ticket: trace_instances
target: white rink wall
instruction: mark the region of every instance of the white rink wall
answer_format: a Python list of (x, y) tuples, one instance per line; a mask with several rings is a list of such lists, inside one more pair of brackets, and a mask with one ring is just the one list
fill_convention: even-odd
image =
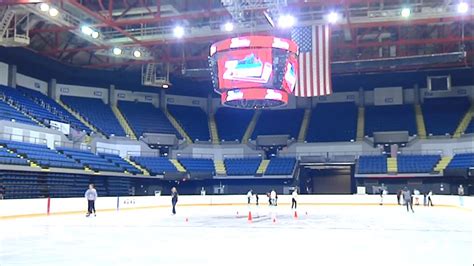
[[(83, 198), (55, 198), (47, 199), (44, 198), (40, 199), (22, 199), (0, 200), (0, 219), (11, 217), (44, 215), (48, 215), (48, 208), (50, 214), (61, 214), (83, 212), (87, 209), (87, 201)], [(170, 196), (139, 196), (135, 197), (99, 197), (95, 204), (98, 211), (111, 210), (119, 210), (141, 208), (166, 207), (170, 207)], [(331, 205), (378, 205), (380, 201), (379, 195), (298, 195), (298, 204)], [(187, 195), (179, 195), (178, 206), (195, 206), (246, 205), (247, 201), (246, 195), (193, 196)], [(461, 206), (460, 196), (433, 195), (433, 201), (436, 206), (451, 207), (458, 207), (472, 211), (474, 210), (474, 197), (463, 197), (463, 205)], [(287, 195), (280, 195), (278, 201), (279, 205), (291, 204), (291, 196)], [(384, 204), (396, 204), (396, 195), (389, 195), (384, 197)], [(260, 204), (266, 205), (269, 199), (264, 195), (260, 195)], [(256, 200), (252, 197), (252, 205)], [(424, 197), (420, 197), (421, 203)]]

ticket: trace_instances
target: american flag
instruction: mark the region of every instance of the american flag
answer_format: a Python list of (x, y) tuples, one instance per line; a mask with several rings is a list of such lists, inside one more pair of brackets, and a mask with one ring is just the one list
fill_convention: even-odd
[(311, 26), (295, 28), (292, 32), (292, 39), (299, 45), (299, 58), (298, 56), (299, 71), (296, 88), (295, 89), (295, 96), (304, 97), (324, 96), (332, 93), (332, 89), (330, 59), (330, 27), (327, 25), (315, 25)]

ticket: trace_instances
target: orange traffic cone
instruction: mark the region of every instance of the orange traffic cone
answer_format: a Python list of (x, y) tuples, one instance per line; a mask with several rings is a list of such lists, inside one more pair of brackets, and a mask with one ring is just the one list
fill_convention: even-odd
[(294, 212), (294, 219), (298, 219), (298, 215), (296, 209)]
[(248, 222), (252, 222), (252, 216), (251, 211), (249, 211), (248, 218)]

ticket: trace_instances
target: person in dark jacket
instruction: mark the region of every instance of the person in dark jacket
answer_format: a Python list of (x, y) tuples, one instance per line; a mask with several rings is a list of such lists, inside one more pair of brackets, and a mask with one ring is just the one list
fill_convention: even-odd
[(399, 190), (397, 193), (397, 199), (398, 205), (401, 205), (401, 200), (402, 190)]
[(174, 186), (171, 190), (172, 204), (172, 214), (175, 215), (176, 213), (176, 209), (175, 209), (178, 199), (178, 193), (176, 188)]
[(405, 201), (406, 207), (407, 208), (407, 212), (409, 212), (410, 208), (413, 213), (414, 213), (413, 206), (412, 194), (410, 190), (406, 187), (405, 187), (402, 193), (404, 201)]

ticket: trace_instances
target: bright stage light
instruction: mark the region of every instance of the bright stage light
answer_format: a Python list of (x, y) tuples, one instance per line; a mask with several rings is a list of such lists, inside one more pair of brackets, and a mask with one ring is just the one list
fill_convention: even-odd
[(52, 17), (56, 17), (59, 13), (58, 9), (57, 9), (53, 7), (54, 8), (50, 8), (49, 11), (49, 15)]
[(326, 20), (330, 23), (332, 24), (337, 23), (340, 18), (340, 15), (336, 12), (331, 12), (326, 16)]
[(91, 37), (95, 39), (99, 38), (100, 34), (99, 32), (95, 31), (94, 30), (91, 34)]
[(184, 28), (180, 26), (176, 26), (173, 30), (173, 33), (175, 37), (180, 38), (184, 36), (185, 32)]
[(112, 51), (114, 55), (118, 55), (117, 56), (122, 54), (122, 49), (117, 47), (114, 47)]
[(50, 7), (47, 3), (42, 3), (39, 5), (39, 9), (44, 12), (45, 12), (49, 11)]
[(463, 14), (467, 13), (469, 9), (469, 5), (465, 2), (461, 2), (457, 4), (457, 12)]
[(168, 89), (169, 87), (169, 85), (167, 84), (163, 84), (162, 87), (164, 89)]
[(134, 50), (133, 52), (133, 56), (137, 58), (141, 57), (142, 56), (142, 52), (139, 50)]
[(293, 27), (296, 23), (296, 18), (291, 15), (283, 15), (278, 18), (278, 27), (284, 29)]
[(92, 35), (92, 34), (94, 31), (88, 26), (82, 26), (81, 28), (81, 32), (87, 35)]
[(234, 30), (234, 26), (233, 23), (229, 22), (228, 22), (224, 24), (224, 30), (228, 32), (230, 32)]
[(401, 16), (405, 18), (409, 17), (411, 14), (411, 10), (410, 8), (406, 8), (406, 7), (402, 9), (401, 12)]

